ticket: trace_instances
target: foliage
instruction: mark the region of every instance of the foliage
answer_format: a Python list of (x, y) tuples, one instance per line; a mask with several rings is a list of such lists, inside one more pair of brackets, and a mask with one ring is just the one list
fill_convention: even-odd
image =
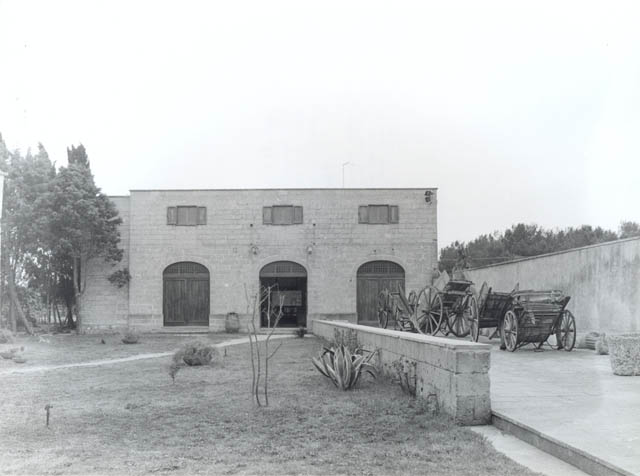
[(345, 345), (341, 345), (328, 348), (325, 347), (319, 357), (313, 357), (312, 362), (321, 374), (330, 379), (335, 386), (342, 390), (348, 390), (354, 388), (363, 372), (369, 373), (372, 377), (376, 378), (376, 374), (375, 367), (369, 363), (376, 353), (371, 353), (364, 355), (360, 349), (353, 353)]
[(307, 331), (306, 327), (300, 326), (294, 332), (295, 335), (299, 338), (304, 338), (308, 331)]
[(219, 357), (219, 354), (217, 349), (208, 343), (199, 341), (194, 341), (185, 344), (178, 350), (175, 353), (173, 357), (173, 362), (177, 364), (184, 363), (190, 366), (194, 366), (207, 365), (211, 364), (213, 359)]
[[(22, 283), (29, 282), (45, 288), (50, 274), (50, 244), (52, 240), (49, 223), (52, 207), (52, 181), (55, 176), (55, 169), (41, 143), (35, 156), (29, 151), (23, 157), (18, 150), (9, 154), (0, 136), (0, 166), (8, 172), (5, 182), (2, 221), (2, 256), (6, 282), (8, 286), (8, 296), (27, 331), (32, 332), (18, 296), (17, 287)], [(12, 329), (17, 328), (12, 315), (10, 315)]]
[(122, 338), (122, 342), (126, 344), (134, 344), (138, 342), (140, 337), (138, 332), (133, 329), (127, 329), (123, 334)]
[(130, 282), (131, 278), (130, 272), (126, 266), (124, 269), (118, 270), (111, 274), (108, 278), (109, 282), (119, 288), (126, 286)]
[(619, 235), (620, 239), (633, 237), (640, 236), (640, 224), (635, 222), (628, 221), (624, 221), (620, 224), (619, 231)]
[(400, 358), (392, 363), (392, 366), (396, 374), (399, 384), (404, 392), (412, 396), (416, 396), (417, 388), (417, 376), (416, 372), (417, 362), (415, 361), (404, 358)]
[(602, 333), (598, 338), (595, 345), (595, 350), (598, 355), (608, 355), (609, 351), (606, 334)]
[(8, 343), (12, 343), (16, 340), (15, 339), (11, 331), (7, 329), (1, 329), (0, 327), (0, 344)]
[[(81, 324), (80, 297), (85, 287), (81, 282), (87, 278), (80, 273), (91, 259), (100, 258), (107, 262), (114, 264), (120, 261), (123, 255), (123, 250), (119, 248), (120, 236), (118, 228), (122, 221), (113, 203), (95, 184), (84, 145), (68, 149), (68, 167), (61, 167), (53, 182), (53, 200), (50, 221), (52, 234), (55, 238), (52, 248), (59, 271), (67, 280), (71, 280), (71, 286), (67, 285), (64, 289), (68, 292), (73, 289), (73, 296), (66, 296), (66, 303), (72, 302), (76, 311), (77, 324)], [(126, 276), (123, 270), (121, 278)]]
[(358, 342), (357, 333), (354, 329), (342, 329), (334, 328), (334, 335), (333, 344), (336, 346), (344, 346), (349, 349), (352, 354), (356, 353), (361, 347)]
[(467, 243), (456, 241), (440, 250), (440, 269), (451, 273), (454, 267), (459, 268), (482, 266), (501, 262), (522, 257), (536, 256), (542, 254), (566, 250), (633, 236), (640, 236), (640, 224), (626, 221), (621, 223), (618, 233), (598, 227), (586, 225), (576, 228), (570, 227), (563, 230), (548, 230), (533, 224), (519, 223), (502, 232), (497, 231), (491, 234), (484, 234)]

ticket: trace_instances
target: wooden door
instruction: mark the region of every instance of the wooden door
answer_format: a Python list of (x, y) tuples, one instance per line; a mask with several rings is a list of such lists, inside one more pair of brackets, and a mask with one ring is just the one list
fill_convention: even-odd
[(196, 263), (184, 262), (172, 265), (167, 268), (163, 275), (164, 288), (163, 295), (164, 326), (209, 326), (209, 274), (205, 267)]
[(401, 266), (389, 261), (376, 261), (363, 264), (358, 271), (357, 278), (357, 312), (358, 324), (377, 325), (377, 302), (379, 293), (384, 289), (394, 292), (404, 292), (404, 271)]

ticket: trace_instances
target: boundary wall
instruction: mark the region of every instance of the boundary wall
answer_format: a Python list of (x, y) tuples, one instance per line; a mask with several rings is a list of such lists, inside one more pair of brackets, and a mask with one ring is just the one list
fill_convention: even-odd
[(640, 237), (635, 237), (523, 259), (466, 270), (465, 275), (474, 282), (478, 290), (484, 281), (496, 291), (511, 291), (518, 282), (521, 289), (560, 289), (572, 298), (567, 307), (575, 315), (578, 333), (593, 331), (612, 333), (628, 333), (640, 331)]
[(457, 423), (468, 425), (479, 425), (490, 424), (491, 414), (489, 370), (490, 366), (490, 345), (370, 327), (339, 321), (313, 320), (312, 325), (312, 333), (332, 342), (336, 333), (354, 333), (359, 346), (369, 351), (378, 351), (378, 361), (384, 373), (395, 376), (394, 364), (415, 364), (416, 396), (427, 399), (435, 394), (438, 404), (438, 408), (453, 417)]

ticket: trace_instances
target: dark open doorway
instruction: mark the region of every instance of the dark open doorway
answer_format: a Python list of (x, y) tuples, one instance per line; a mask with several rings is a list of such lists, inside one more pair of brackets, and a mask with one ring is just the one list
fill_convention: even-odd
[[(293, 327), (306, 326), (307, 318), (307, 274), (304, 267), (296, 263), (288, 261), (280, 261), (267, 264), (260, 272), (260, 286), (271, 288), (271, 302), (273, 307), (277, 306), (282, 302), (282, 316), (278, 327)], [(261, 326), (266, 328), (269, 324), (267, 310), (267, 302), (262, 304), (261, 315)], [(272, 310), (277, 312), (277, 307)]]

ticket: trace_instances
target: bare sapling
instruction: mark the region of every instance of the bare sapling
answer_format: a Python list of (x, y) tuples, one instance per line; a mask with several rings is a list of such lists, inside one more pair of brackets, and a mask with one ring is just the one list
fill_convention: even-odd
[[(248, 307), (252, 307), (252, 317), (248, 325), (249, 331), (250, 354), (252, 369), (252, 382), (251, 395), (258, 406), (269, 406), (268, 390), (269, 363), (283, 343), (278, 344), (275, 349), (270, 350), (269, 346), (271, 338), (282, 317), (282, 309), (284, 302), (284, 296), (280, 295), (278, 304), (274, 306), (272, 300), (272, 290), (277, 286), (261, 286), (256, 294), (249, 298), (245, 285), (245, 293)], [(266, 318), (266, 337), (260, 342), (256, 321), (264, 314)], [(265, 343), (262, 349), (262, 342)]]

